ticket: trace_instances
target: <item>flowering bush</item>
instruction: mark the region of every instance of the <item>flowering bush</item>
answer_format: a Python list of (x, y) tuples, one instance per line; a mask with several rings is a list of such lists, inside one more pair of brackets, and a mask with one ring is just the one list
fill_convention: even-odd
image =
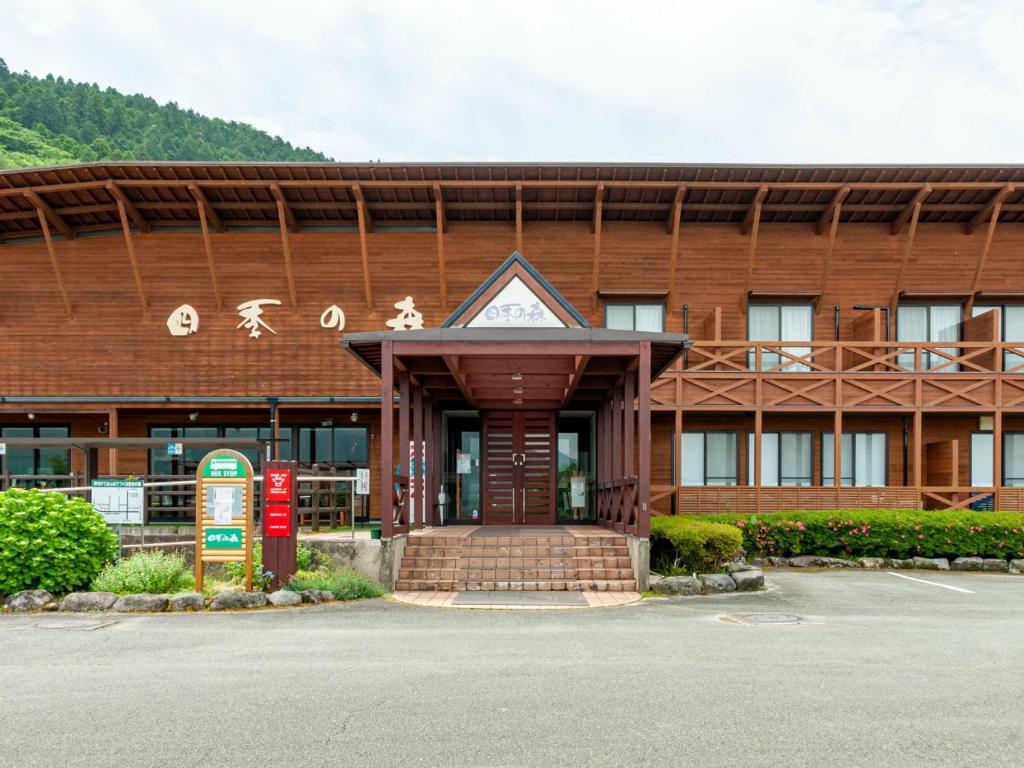
[(917, 556), (954, 558), (962, 556), (1009, 558), (1024, 558), (1024, 514), (999, 512), (927, 511), (888, 509), (854, 509), (827, 511), (797, 511), (750, 515), (729, 514), (705, 516), (703, 520), (735, 526), (742, 535), (744, 549), (753, 554), (789, 557), (802, 554), (845, 557), (867, 556), (901, 558)]
[(740, 530), (732, 525), (715, 523), (701, 518), (679, 516), (675, 517), (656, 517), (651, 519), (651, 566), (658, 573), (666, 574), (715, 572), (740, 552), (743, 538)]

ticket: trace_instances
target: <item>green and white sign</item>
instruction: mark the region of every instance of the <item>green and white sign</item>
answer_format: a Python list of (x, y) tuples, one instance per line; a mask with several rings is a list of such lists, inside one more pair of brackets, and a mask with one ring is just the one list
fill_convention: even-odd
[(218, 527), (208, 527), (204, 530), (205, 540), (205, 548), (210, 549), (241, 549), (243, 545), (243, 529), (239, 527), (226, 528)]
[(207, 478), (233, 478), (244, 479), (246, 476), (246, 470), (243, 464), (235, 456), (227, 455), (216, 455), (209, 460), (205, 465), (203, 469), (202, 477)]

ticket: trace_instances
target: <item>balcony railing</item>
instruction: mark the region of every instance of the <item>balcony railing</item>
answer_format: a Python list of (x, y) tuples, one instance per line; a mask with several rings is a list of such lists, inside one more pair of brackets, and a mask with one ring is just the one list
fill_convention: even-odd
[(870, 341), (812, 342), (763, 342), (714, 340), (694, 342), (677, 365), (651, 387), (655, 405), (711, 410), (724, 410), (763, 407), (824, 409), (866, 407), (925, 408), (943, 410), (987, 410), (1024, 405), (1024, 344), (1004, 342), (950, 342), (933, 343)]

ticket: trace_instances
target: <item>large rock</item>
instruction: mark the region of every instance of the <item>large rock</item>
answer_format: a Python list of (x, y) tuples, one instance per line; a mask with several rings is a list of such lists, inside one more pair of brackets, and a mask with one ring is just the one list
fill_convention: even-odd
[(279, 590), (272, 593), (268, 596), (268, 600), (271, 605), (278, 606), (291, 606), (301, 604), (302, 598), (300, 594), (296, 592), (288, 590)]
[(914, 567), (914, 563), (913, 559), (902, 559), (886, 558), (886, 566), (899, 569), (909, 569)]
[(821, 556), (807, 555), (802, 555), (790, 559), (788, 564), (792, 567), (823, 567), (830, 568), (857, 567), (857, 563), (853, 561), (837, 558)]
[(330, 592), (325, 590), (309, 589), (307, 590), (301, 590), (299, 593), (304, 603), (311, 603), (315, 604), (329, 602), (334, 600), (334, 595)]
[(8, 611), (54, 610), (57, 606), (55, 600), (49, 592), (45, 590), (38, 589), (21, 591), (7, 597), (3, 605)]
[(702, 588), (703, 594), (710, 594), (732, 592), (736, 590), (736, 583), (732, 577), (724, 574), (701, 574), (699, 578)]
[(772, 556), (768, 558), (770, 563), (772, 567), (790, 567), (790, 560), (784, 557)]
[(860, 557), (857, 562), (864, 569), (881, 569), (885, 567), (885, 559), (878, 557)]
[(660, 594), (673, 595), (695, 595), (700, 593), (701, 589), (701, 585), (699, 581), (692, 576), (672, 576), (668, 577), (663, 577), (651, 587), (654, 591)]
[(727, 564), (727, 571), (731, 574), (738, 572), (753, 570), (757, 570), (755, 566), (742, 561), (734, 561)]
[(210, 610), (243, 609), (263, 607), (267, 605), (267, 595), (263, 592), (224, 591), (215, 595), (210, 604)]
[(1024, 573), (1024, 559), (1013, 559), (1009, 561), (1008, 572), (1014, 574), (1020, 574)]
[(983, 567), (983, 559), (980, 557), (958, 557), (953, 562), (951, 566), (952, 570), (961, 571), (981, 571)]
[(111, 610), (117, 601), (119, 596), (109, 592), (72, 592), (63, 598), (60, 605), (61, 611), (78, 612), (101, 611)]
[(947, 558), (936, 558), (914, 557), (913, 562), (914, 568), (922, 569), (941, 570), (950, 570), (950, 565)]
[(1009, 569), (1007, 561), (999, 558), (984, 558), (983, 563), (983, 571), (1000, 572), (1008, 572)]
[(163, 594), (133, 594), (123, 596), (114, 604), (114, 610), (122, 612), (157, 612), (166, 610), (168, 603), (168, 596)]
[(744, 591), (756, 589), (764, 586), (764, 576), (762, 571), (757, 569), (734, 572), (731, 576), (735, 584), (737, 590)]
[(761, 569), (768, 567), (772, 565), (770, 559), (762, 558), (752, 558), (750, 563), (753, 567)]
[(193, 593), (183, 593), (171, 596), (168, 601), (168, 610), (173, 611), (196, 611), (205, 609), (205, 596), (201, 593), (191, 592)]

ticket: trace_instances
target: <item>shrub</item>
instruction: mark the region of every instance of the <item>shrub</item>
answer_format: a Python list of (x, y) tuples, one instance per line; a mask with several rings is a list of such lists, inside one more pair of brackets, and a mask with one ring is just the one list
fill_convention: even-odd
[(108, 561), (116, 557), (118, 538), (108, 527), (103, 517), (85, 499), (68, 497), (61, 493), (32, 490), (12, 489), (0, 494), (0, 592), (8, 594), (27, 589), (44, 589), (55, 594), (63, 594), (88, 585)]
[(715, 572), (741, 551), (742, 535), (737, 526), (717, 523), (691, 517), (657, 517), (651, 519), (651, 563), (655, 571), (668, 574), (678, 573)]
[(1024, 557), (1024, 514), (997, 512), (899, 510), (895, 509), (851, 509), (828, 511), (798, 511), (753, 515), (713, 515), (705, 519), (734, 526), (742, 531), (744, 548), (751, 553), (789, 557), (802, 554), (847, 557), (873, 556), (877, 557), (908, 558), (913, 556), (954, 558), (962, 556), (976, 556), (1001, 558)]
[(316, 571), (299, 571), (291, 580), (289, 585), (290, 589), (297, 591), (309, 589), (325, 590), (331, 592), (337, 600), (350, 600), (379, 597), (386, 593), (380, 585), (361, 574), (350, 569), (344, 569), (333, 571), (324, 569)]
[[(297, 546), (296, 559), (296, 571), (314, 571), (330, 563), (329, 558), (318, 550), (309, 547), (299, 542)], [(264, 589), (268, 587), (274, 574), (263, 570), (263, 560), (262, 540), (253, 545), (253, 589)], [(225, 573), (235, 582), (243, 582), (245, 575), (245, 562), (229, 562), (224, 565)]]
[(194, 580), (183, 557), (158, 551), (136, 553), (129, 557), (108, 565), (101, 572), (92, 582), (92, 590), (110, 592), (118, 594), (138, 594), (142, 593), (161, 594), (174, 593), (192, 588)]

